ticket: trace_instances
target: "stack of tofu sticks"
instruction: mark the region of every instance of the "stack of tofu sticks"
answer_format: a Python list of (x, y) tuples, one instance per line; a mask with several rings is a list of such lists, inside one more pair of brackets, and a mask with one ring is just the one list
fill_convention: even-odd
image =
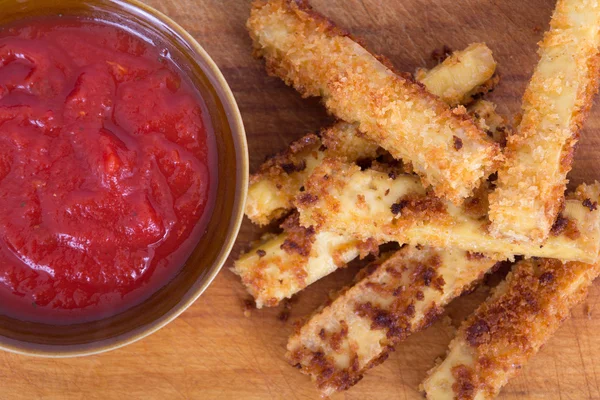
[[(259, 307), (276, 305), (356, 258), (374, 254), (379, 257), (360, 272), (353, 286), (341, 290), (337, 298), (312, 314), (288, 341), (287, 360), (312, 378), (324, 396), (349, 388), (361, 379), (366, 370), (384, 361), (390, 350), (408, 336), (429, 326), (452, 300), (472, 288), (500, 262), (522, 258), (492, 294), (460, 327), (445, 359), (430, 371), (421, 388), (428, 399), (487, 399), (495, 397), (506, 382), (550, 338), (600, 272), (600, 211), (598, 207), (600, 184), (583, 185), (565, 196), (567, 178), (579, 132), (598, 87), (598, 50), (600, 43), (600, 4), (591, 0), (558, 0), (549, 30), (540, 44), (540, 59), (523, 98), (522, 118), (514, 133), (484, 95), (498, 83), (492, 51), (480, 42), (456, 52), (429, 71), (421, 70), (413, 76), (395, 72), (388, 61), (367, 51), (349, 35), (300, 0), (256, 0), (247, 24), (257, 56), (265, 59), (268, 73), (279, 77), (306, 97), (322, 96), (324, 107), (340, 121), (316, 134), (308, 134), (268, 161), (251, 177), (246, 213), (251, 222), (263, 226), (283, 219), (283, 233), (267, 237), (235, 262), (234, 269)], [(402, 245), (399, 250), (379, 255), (379, 246), (393, 241)]]

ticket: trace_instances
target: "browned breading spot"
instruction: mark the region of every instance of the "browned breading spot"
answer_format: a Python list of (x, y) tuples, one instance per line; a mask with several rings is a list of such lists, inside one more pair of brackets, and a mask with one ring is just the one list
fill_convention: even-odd
[(410, 194), (401, 198), (395, 203), (392, 206), (391, 210), (394, 215), (401, 213), (404, 216), (412, 216), (421, 215), (425, 216), (438, 214), (446, 211), (446, 205), (444, 201), (432, 195), (418, 195)]
[(452, 389), (456, 395), (456, 399), (461, 400), (472, 400), (474, 395), (475, 388), (473, 378), (473, 371), (468, 367), (463, 365), (459, 365), (452, 369), (452, 374), (455, 378), (455, 382), (452, 386)]
[(467, 258), (471, 260), (474, 259), (480, 259), (484, 257), (485, 257), (485, 255), (481, 253), (475, 252), (467, 252)]
[[(356, 285), (342, 291), (338, 297), (315, 313), (289, 340), (287, 357), (292, 365), (299, 365), (302, 372), (311, 376), (324, 395), (329, 395), (336, 391), (344, 390), (360, 380), (365, 372), (385, 359), (395, 345), (413, 333), (421, 330), (432, 324), (443, 311), (443, 307), (452, 299), (461, 294), (464, 286), (469, 285), (495, 264), (493, 260), (483, 258), (469, 261), (465, 252), (430, 248), (426, 246), (420, 247), (405, 246), (390, 256), (386, 255), (361, 271)], [(353, 360), (349, 364), (345, 360)]]
[(589, 208), (590, 211), (593, 211), (597, 209), (598, 203), (599, 202), (595, 201), (592, 202), (590, 198), (586, 198), (582, 203), (585, 207)]
[(458, 151), (459, 150), (463, 147), (463, 140), (456, 136), (453, 136), (453, 143), (454, 149)]
[(571, 219), (565, 217), (561, 214), (559, 214), (551, 229), (551, 235), (558, 236), (563, 234), (569, 238), (574, 240), (578, 238), (581, 234), (577, 226), (576, 222)]
[(315, 231), (313, 227), (302, 227), (299, 223), (299, 217), (298, 213), (294, 213), (281, 224), (281, 228), (288, 234), (288, 236), (280, 247), (285, 251), (292, 254), (296, 253), (303, 257), (309, 257), (315, 238)]

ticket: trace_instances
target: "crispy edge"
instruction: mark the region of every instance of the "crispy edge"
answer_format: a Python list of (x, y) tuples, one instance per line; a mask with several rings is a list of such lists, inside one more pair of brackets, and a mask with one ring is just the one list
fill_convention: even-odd
[[(389, 257), (378, 260), (370, 264), (361, 271), (361, 279), (353, 286), (342, 291), (339, 297), (316, 313), (289, 338), (286, 357), (290, 363), (312, 378), (325, 396), (330, 395), (334, 392), (346, 390), (359, 381), (367, 370), (383, 362), (396, 345), (411, 335), (430, 326), (443, 311), (443, 307), (484, 275), (497, 262), (481, 257), (474, 257), (468, 253), (457, 251), (458, 265), (445, 265), (444, 253), (450, 250), (406, 246)], [(464, 270), (468, 278), (462, 280), (442, 275), (454, 267), (459, 271)], [(371, 349), (379, 345), (379, 352), (369, 354), (370, 358), (361, 360), (358, 345)], [(363, 330), (355, 324), (369, 325), (370, 337), (363, 333), (357, 333), (362, 343), (356, 343), (355, 329)], [(341, 367), (336, 361), (336, 357), (352, 360), (347, 367)], [(374, 343), (364, 343), (370, 338)], [(340, 328), (332, 330), (332, 325)]]
[[(578, 262), (563, 263), (553, 259), (532, 259), (519, 262), (506, 279), (493, 293), (461, 326), (450, 347), (448, 358), (429, 372), (422, 386), (428, 398), (446, 397), (468, 400), (480, 395), (487, 400), (495, 397), (503, 386), (527, 363), (552, 336), (569, 314), (571, 309), (585, 298), (588, 288), (600, 272), (600, 264), (591, 265)], [(454, 363), (453, 355), (459, 352), (463, 355)], [(443, 394), (438, 391), (442, 387), (435, 382), (443, 382)], [(429, 390), (436, 391), (436, 397), (430, 397)], [(445, 376), (449, 366), (452, 377)]]
[[(586, 209), (584, 203), (570, 202), (570, 206), (579, 208), (569, 211), (578, 234), (573, 230), (561, 232), (550, 238), (544, 246), (533, 245), (528, 243), (516, 244), (507, 239), (493, 237), (488, 231), (487, 206), (487, 195), (491, 189), (483, 185), (479, 191), (459, 208), (424, 191), (420, 185), (411, 185), (411, 190), (398, 199), (385, 193), (401, 193), (409, 182), (406, 176), (391, 178), (385, 173), (369, 170), (362, 171), (357, 166), (347, 164), (340, 160), (326, 159), (313, 173), (305, 185), (306, 189), (296, 200), (302, 226), (313, 226), (318, 230), (325, 230), (348, 234), (361, 239), (375, 239), (378, 243), (393, 242), (418, 244), (427, 233), (426, 244), (442, 247), (458, 247), (471, 251), (482, 252), (491, 256), (510, 259), (519, 254), (529, 257), (541, 256), (564, 257), (566, 261), (576, 261), (595, 262), (598, 257), (599, 211)], [(371, 197), (377, 199), (365, 206), (358, 197), (354, 198), (354, 193), (372, 192)], [(473, 230), (477, 230), (483, 239), (475, 244), (480, 247), (487, 243), (494, 249), (476, 248), (473, 242)], [(567, 251), (575, 253), (566, 258)], [(387, 208), (387, 214), (380, 211)], [(592, 216), (587, 215), (591, 212), (597, 213)], [(503, 247), (512, 250), (504, 252)]]
[(357, 257), (364, 258), (371, 254), (378, 254), (379, 248), (376, 242), (372, 240), (361, 241), (352, 237), (326, 232), (316, 232), (312, 227), (304, 228), (298, 223), (298, 213), (292, 213), (281, 225), (284, 231), (277, 235), (269, 235), (266, 239), (238, 258), (231, 271), (240, 276), (242, 283), (255, 300), (257, 308), (277, 306), (283, 299), (291, 297), (315, 281), (344, 266), (353, 259)]
[[(440, 125), (443, 121), (455, 127), (465, 137), (460, 139), (470, 143), (464, 149), (470, 149), (473, 145), (482, 146), (477, 151), (477, 161), (481, 168), (466, 170), (463, 161), (452, 163), (451, 150), (446, 151), (446, 157), (441, 154), (423, 158), (430, 161), (420, 160), (418, 165), (413, 165), (426, 186), (432, 185), (438, 195), (445, 197), (456, 203), (460, 202), (491, 173), (502, 163), (503, 157), (497, 144), (487, 140), (486, 136), (478, 129), (462, 107), (451, 110), (438, 98), (427, 91), (424, 86), (416, 82), (406, 74), (390, 77), (396, 86), (407, 94), (428, 104), (428, 109), (433, 111)], [(267, 15), (282, 19), (284, 15), (295, 17), (297, 30), (305, 30), (325, 38), (348, 37), (347, 33), (338, 28), (329, 20), (313, 11), (306, 1), (277, 0), (266, 3), (262, 1), (255, 2), (247, 25), (254, 42), (256, 55), (264, 57), (267, 62), (267, 72), (281, 78), (288, 84), (293, 86), (305, 96), (318, 96), (323, 91), (306, 70), (301, 74), (291, 60), (286, 59), (284, 53), (260, 44), (259, 35), (264, 28), (263, 16)], [(396, 132), (392, 135), (382, 130), (373, 133), (362, 121), (361, 128), (367, 135), (395, 155), (401, 158), (401, 153), (410, 158), (412, 153), (404, 151), (405, 146), (393, 144), (401, 140)], [(341, 103), (332, 110), (341, 118), (352, 122), (351, 113), (341, 112), (347, 108)], [(436, 170), (439, 175), (434, 180), (431, 172), (436, 169), (431, 163), (438, 164), (442, 159), (444, 166)], [(328, 86), (340, 88), (346, 85), (340, 82)], [(352, 101), (342, 96), (337, 100), (343, 100), (350, 105)], [(328, 107), (332, 109), (331, 99), (336, 96), (329, 96)], [(390, 86), (386, 85), (387, 90), (394, 91)], [(375, 102), (372, 106), (379, 109)], [(360, 96), (365, 99), (370, 96)], [(433, 152), (440, 152), (441, 148)]]
[[(534, 152), (547, 151), (543, 145), (557, 139), (564, 141), (559, 154), (551, 154), (547, 156), (549, 160), (560, 159), (556, 176), (546, 169), (536, 169), (539, 163), (524, 172), (515, 167), (521, 164), (521, 157), (527, 147), (535, 140), (542, 125), (548, 124), (547, 116), (561, 118), (556, 114), (556, 109), (544, 109), (547, 104), (548, 90), (554, 83), (554, 78), (543, 79), (543, 75), (537, 71), (542, 62), (539, 62), (523, 97), (523, 118), (515, 134), (510, 136), (505, 152), (506, 162), (498, 171), (498, 188), (490, 196), (490, 206), (491, 232), (496, 236), (503, 236), (522, 241), (529, 241), (540, 244), (547, 238), (554, 220), (562, 207), (567, 183), (567, 174), (571, 169), (580, 131), (592, 105), (593, 99), (598, 90), (598, 79), (600, 72), (600, 35), (596, 35), (596, 46), (580, 45), (586, 53), (572, 55), (574, 60), (585, 59), (587, 73), (578, 89), (571, 113), (571, 117), (568, 129), (570, 134), (563, 139), (562, 129), (556, 129), (551, 133), (545, 128), (543, 132), (543, 139)], [(568, 15), (575, 12), (588, 13), (596, 13), (596, 29), (600, 29), (600, 9), (597, 5), (595, 10), (591, 10), (582, 3), (575, 1), (558, 0), (550, 25), (539, 47), (541, 61), (546, 50), (555, 51), (556, 47), (565, 43), (564, 36), (569, 27)], [(520, 210), (526, 209), (523, 203), (525, 199), (534, 205), (535, 210), (527, 206), (527, 212), (520, 216)], [(577, 36), (571, 31), (569, 46)], [(532, 217), (532, 221), (525, 226), (522, 222)], [(577, 7), (586, 9), (576, 11)], [(558, 88), (554, 91), (559, 91), (564, 88)], [(516, 214), (514, 218), (509, 214)]]
[[(260, 225), (267, 225), (272, 221), (283, 216), (293, 209), (293, 200), (305, 181), (312, 171), (313, 164), (318, 163), (319, 159), (323, 157), (323, 152), (321, 140), (317, 135), (310, 133), (291, 143), (288, 148), (268, 158), (260, 167), (258, 171), (250, 176), (247, 202), (245, 209), (246, 216), (254, 223)], [(268, 200), (263, 199), (265, 195)]]
[[(293, 197), (302, 186), (310, 171), (298, 171), (298, 167), (307, 166), (306, 159), (319, 157), (314, 153), (325, 151), (323, 147), (318, 145), (318, 137), (313, 134), (307, 134), (302, 138), (291, 143), (287, 149), (267, 159), (255, 174), (251, 174), (248, 200), (246, 207), (246, 214), (253, 223), (260, 225), (266, 225), (270, 222), (285, 215), (293, 209)], [(344, 158), (350, 161), (376, 158), (380, 147), (358, 130), (358, 125), (339, 121), (319, 133), (328, 156)], [(433, 71), (437, 74), (446, 69), (455, 68), (460, 62), (461, 57), (472, 52), (482, 52), (489, 55), (481, 58), (481, 64), (487, 63), (489, 69), (495, 69), (495, 63), (489, 49), (483, 44), (475, 44), (453, 53), (437, 67), (428, 72), (423, 70), (419, 75), (419, 82), (426, 78)], [(465, 82), (457, 83), (453, 80), (451, 93), (466, 102), (470, 102), (474, 96), (490, 91), (497, 83), (499, 78), (495, 76), (465, 94), (462, 90)], [(502, 137), (504, 144), (505, 139), (498, 129), (490, 128), (475, 113), (474, 120), (476, 125), (496, 141)], [(425, 85), (431, 92), (442, 97), (445, 102), (455, 101), (455, 97), (449, 98), (443, 97), (443, 93), (438, 93), (439, 85)], [(490, 120), (490, 114), (496, 115), (495, 106), (485, 104), (488, 109), (485, 117)], [(271, 202), (270, 207), (261, 199), (262, 195), (275, 200)], [(478, 80), (484, 79), (488, 75), (483, 74)], [(263, 191), (275, 192), (269, 195)], [(476, 106), (481, 100), (469, 108)]]

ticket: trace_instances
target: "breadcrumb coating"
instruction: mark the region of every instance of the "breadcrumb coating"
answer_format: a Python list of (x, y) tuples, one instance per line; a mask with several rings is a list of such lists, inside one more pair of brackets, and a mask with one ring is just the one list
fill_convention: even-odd
[(493, 235), (540, 244), (547, 238), (553, 223), (562, 206), (563, 197), (579, 133), (598, 88), (600, 32), (600, 3), (596, 0), (558, 0), (550, 25), (539, 47), (540, 59), (523, 97), (522, 120), (515, 135), (509, 137), (505, 154), (507, 161), (498, 171), (498, 188), (490, 195), (490, 207), (491, 231)]
[(472, 99), (473, 92), (480, 86), (493, 78), (496, 68), (496, 63), (493, 57), (492, 51), (483, 43), (475, 43), (470, 45), (464, 50), (454, 52), (442, 62), (422, 76), (419, 80), (429, 92), (437, 96), (450, 106), (469, 103)]
[[(305, 96), (321, 96), (328, 110), (343, 121), (358, 123), (361, 131), (397, 158), (412, 164), (414, 171), (420, 175), (424, 186), (432, 186), (436, 194), (455, 203), (461, 203), (486, 178), (495, 171), (503, 159), (499, 146), (491, 141), (472, 121), (462, 106), (453, 109), (406, 75), (398, 75), (329, 21), (312, 10), (306, 2), (298, 0), (254, 1), (247, 26), (254, 43), (255, 55), (265, 57), (268, 72), (281, 78)], [(453, 145), (455, 136), (464, 143), (459, 151)]]
[[(326, 156), (345, 158), (349, 161), (372, 158), (376, 157), (379, 146), (358, 130), (358, 124), (352, 124), (340, 121), (321, 132), (322, 143), (315, 134), (309, 134), (291, 144), (289, 148), (265, 161), (258, 171), (251, 176), (246, 207), (246, 214), (253, 223), (263, 226), (293, 210), (293, 200), (314, 168)], [(424, 70), (420, 75), (422, 80), (426, 80), (425, 87), (431, 92), (450, 104), (459, 101), (470, 102), (473, 93), (483, 93), (492, 90), (498, 81), (490, 78), (497, 67), (491, 51), (484, 43), (472, 44), (464, 50), (455, 52), (429, 73)]]
[(502, 147), (505, 147), (507, 142), (507, 137), (512, 134), (512, 130), (507, 120), (502, 116), (496, 112), (496, 105), (489, 101), (480, 99), (468, 106), (468, 113), (473, 116), (473, 118), (478, 127), (482, 130), (497, 143)]
[(248, 196), (245, 208), (245, 215), (254, 223), (260, 225), (267, 225), (272, 221), (286, 215), (293, 207), (293, 200), (308, 177), (325, 156), (320, 138), (314, 134), (308, 134), (300, 139), (291, 143), (289, 147), (282, 152), (266, 160), (256, 173), (252, 174), (249, 181)]
[(288, 341), (286, 358), (316, 383), (323, 396), (328, 396), (337, 391), (346, 390), (359, 381), (367, 370), (384, 361), (394, 346), (411, 335), (429, 326), (443, 311), (444, 306), (467, 289), (497, 263), (484, 257), (475, 257), (471, 254), (461, 250), (406, 246), (390, 256), (384, 257), (364, 268), (356, 284), (346, 289), (330, 304), (319, 310), (304, 323)]
[(469, 400), (476, 399), (485, 400), (494, 398), (505, 384), (525, 365), (554, 334), (563, 320), (569, 317), (570, 310), (586, 297), (588, 288), (600, 273), (600, 264), (587, 264), (579, 262), (563, 263), (557, 260), (545, 259), (531, 259), (520, 262), (514, 266), (513, 270), (486, 301), (461, 325), (456, 337), (449, 345), (449, 351), (444, 361), (432, 369), (421, 386), (426, 398), (431, 400), (452, 399)]
[(357, 125), (339, 121), (331, 127), (322, 130), (321, 133), (322, 142), (326, 149), (326, 156), (340, 158), (352, 162), (363, 159), (374, 159), (378, 154), (379, 146), (360, 132)]
[(316, 232), (310, 228), (303, 228), (298, 224), (298, 214), (292, 214), (282, 225), (284, 232), (278, 235), (271, 235), (235, 261), (232, 270), (235, 274), (239, 275), (245, 287), (255, 300), (257, 308), (277, 306), (284, 298), (289, 298), (309, 285), (338, 269), (357, 257), (366, 257), (369, 253), (378, 253), (378, 246), (372, 241), (361, 241), (350, 236), (327, 232)]
[[(590, 208), (582, 203), (586, 200), (578, 196), (585, 192), (593, 193), (590, 198), (590, 202), (598, 202), (600, 185), (582, 186), (573, 196), (565, 201), (558, 228), (543, 245), (520, 242), (514, 243), (508, 239), (495, 237), (488, 232), (487, 199), (489, 188), (482, 186), (479, 192), (459, 207), (425, 192), (424, 188), (409, 175), (391, 177), (383, 171), (362, 170), (357, 166), (333, 159), (326, 159), (313, 173), (305, 185), (306, 190), (298, 196), (296, 204), (300, 213), (300, 221), (303, 226), (312, 226), (318, 231), (331, 231), (353, 236), (362, 240), (373, 239), (380, 243), (393, 242), (428, 245), (483, 253), (501, 259), (511, 258), (515, 255), (554, 258), (569, 261), (596, 262), (600, 248), (600, 210)], [(401, 192), (407, 192), (402, 197), (395, 194)]]

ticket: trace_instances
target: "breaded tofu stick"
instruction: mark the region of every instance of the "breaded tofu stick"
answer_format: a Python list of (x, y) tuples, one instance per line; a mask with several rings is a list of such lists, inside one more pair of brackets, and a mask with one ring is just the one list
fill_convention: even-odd
[[(468, 200), (460, 207), (426, 193), (422, 187), (416, 188), (412, 193), (399, 197), (395, 195), (413, 176), (392, 176), (381, 171), (367, 170), (362, 171), (358, 166), (327, 158), (313, 173), (305, 185), (306, 190), (300, 194), (296, 203), (300, 214), (300, 223), (304, 226), (312, 226), (318, 231), (329, 231), (352, 236), (358, 239), (375, 239), (378, 243), (393, 242), (428, 245), (449, 248), (456, 248), (495, 256), (499, 259), (511, 258), (515, 255), (552, 258), (568, 261), (596, 262), (600, 248), (600, 212), (595, 206), (599, 197), (600, 185), (582, 186), (574, 197), (566, 200), (564, 210), (554, 225), (552, 234), (544, 245), (519, 242), (493, 236), (488, 232), (487, 203), (488, 189), (482, 186), (478, 195)], [(594, 193), (590, 197), (582, 198), (579, 194), (587, 191)]]
[(593, 98), (598, 89), (600, 30), (600, 2), (585, 0), (558, 0), (548, 31), (540, 45), (540, 59), (523, 97), (522, 111), (523, 117), (515, 135), (509, 138), (506, 153), (507, 160), (498, 172), (498, 187), (490, 197), (490, 207), (491, 231), (493, 235), (540, 244), (546, 239), (561, 207), (567, 180), (566, 175), (570, 171), (574, 149), (579, 137), (579, 131), (591, 106)]
[(323, 159), (325, 155), (321, 140), (316, 134), (307, 134), (299, 140), (295, 141), (284, 151), (272, 157), (263, 163), (257, 172), (251, 175), (249, 183), (248, 196), (245, 209), (246, 216), (254, 223), (263, 226), (287, 214), (293, 207), (294, 198), (314, 169)]
[[(497, 169), (503, 158), (498, 145), (489, 140), (467, 115), (463, 106), (452, 110), (441, 99), (428, 93), (421, 85), (404, 75), (397, 75), (366, 50), (330, 22), (313, 11), (304, 0), (256, 0), (253, 5), (247, 26), (254, 43), (256, 55), (266, 58), (267, 72), (280, 77), (287, 83), (294, 86), (303, 96), (322, 96), (326, 107), (332, 114), (345, 121), (358, 124), (361, 131), (397, 158), (411, 163), (415, 172), (419, 174), (425, 186), (432, 186), (438, 196), (460, 204), (486, 178)], [(463, 143), (457, 148), (456, 142)]]
[(263, 226), (287, 214), (294, 208), (293, 201), (306, 180), (318, 164), (328, 155), (344, 158), (352, 162), (362, 158), (376, 158), (379, 146), (361, 135), (354, 124), (339, 121), (322, 132), (323, 139), (314, 134), (308, 134), (293, 143), (284, 151), (270, 158), (262, 164), (257, 172), (251, 175), (245, 211), (248, 218), (254, 223)]
[(435, 67), (423, 74), (418, 72), (416, 79), (422, 83), (429, 92), (439, 97), (450, 106), (455, 106), (461, 104), (466, 104), (470, 102), (474, 93), (479, 93), (479, 87), (489, 80), (493, 78), (496, 68), (496, 63), (493, 57), (492, 52), (484, 43), (475, 43), (470, 45), (464, 50), (455, 52)]
[[(239, 275), (248, 291), (254, 298), (258, 307), (278, 305), (281, 300), (288, 298), (309, 285), (331, 273), (357, 257), (377, 250), (376, 242), (363, 243), (352, 236), (322, 231), (311, 234), (311, 240), (302, 240), (299, 233), (292, 236), (286, 232), (270, 237), (243, 255), (234, 263), (233, 272)], [(328, 155), (345, 156), (356, 158), (369, 144), (351, 124), (339, 122), (321, 133), (323, 143), (327, 148)], [(317, 164), (321, 162), (324, 155), (313, 156), (314, 150), (308, 157), (315, 157), (307, 162), (302, 158), (289, 157), (285, 163), (296, 165), (307, 164), (306, 169), (292, 173), (297, 186), (288, 190), (285, 179), (278, 181), (279, 173), (273, 174), (274, 179), (263, 183), (263, 193), (260, 197), (274, 200), (259, 204), (275, 204), (279, 196), (295, 197), (308, 178), (306, 170), (313, 171)], [(481, 107), (476, 105), (484, 100), (480, 100), (473, 104), (473, 110), (482, 113), (476, 119), (491, 137), (503, 138), (507, 128), (504, 119), (495, 113), (495, 106), (491, 103)], [(397, 185), (395, 195), (399, 197), (413, 192), (422, 190), (422, 186), (415, 177), (408, 177), (403, 185)], [(300, 232), (301, 228), (295, 215), (284, 222), (287, 232)], [(386, 174), (403, 176), (395, 169), (381, 164), (380, 169)], [(293, 207), (293, 199), (286, 199), (289, 207), (281, 206), (282, 215)], [(312, 145), (310, 135), (295, 143)], [(297, 245), (281, 247), (285, 243), (302, 243)], [(303, 248), (303, 254), (298, 253), (294, 248)], [(302, 146), (294, 145), (290, 149), (302, 148)], [(376, 146), (369, 151), (376, 152)], [(283, 189), (277, 189), (278, 182)]]
[(277, 306), (282, 299), (291, 297), (317, 280), (331, 273), (359, 256), (364, 257), (371, 253), (377, 253), (379, 247), (372, 241), (362, 242), (350, 236), (326, 232), (316, 232), (310, 228), (302, 228), (298, 223), (298, 214), (293, 214), (283, 223), (284, 233), (268, 238), (235, 261), (232, 271), (241, 277), (242, 282), (255, 301), (257, 308)]
[(495, 290), (488, 300), (481, 305), (461, 326), (455, 339), (450, 343), (448, 354), (443, 362), (431, 370), (428, 377), (422, 384), (422, 389), (429, 400), (470, 399), (485, 400), (494, 398), (504, 386), (554, 334), (562, 321), (569, 317), (570, 310), (585, 298), (589, 287), (600, 272), (600, 264), (591, 265), (578, 262), (569, 262), (564, 264), (557, 260), (545, 259), (532, 259), (519, 262), (505, 280)]
[[(285, 241), (299, 242), (301, 237), (297, 236), (290, 239), (287, 232), (271, 236), (239, 258), (234, 264), (233, 271), (241, 277), (244, 284), (259, 306), (277, 306), (282, 299), (290, 297), (312, 283), (331, 273), (357, 257), (378, 250), (374, 241), (364, 243), (355, 239), (352, 235), (321, 231), (315, 233), (312, 241), (301, 241), (306, 255), (302, 256), (293, 251), (283, 251), (281, 246)], [(368, 145), (360, 135), (359, 131), (344, 128), (352, 125), (340, 122), (322, 132), (322, 141), (327, 147), (327, 153), (340, 156), (359, 153), (361, 148)], [(503, 118), (495, 113), (495, 106), (491, 103), (480, 100), (472, 105), (472, 112), (479, 112), (476, 121), (490, 136), (501, 141), (508, 129)], [(396, 184), (396, 196), (400, 196), (422, 190), (422, 186), (414, 176), (403, 179), (404, 184)], [(384, 164), (374, 163), (372, 167), (389, 176), (405, 177), (402, 171)], [(301, 228), (295, 215), (284, 223), (287, 231), (297, 231)], [(278, 191), (273, 183), (274, 189), (265, 188), (264, 198), (277, 198)], [(294, 193), (299, 194), (299, 188), (303, 186), (308, 176), (297, 182), (298, 188)], [(476, 106), (480, 102), (490, 103), (483, 106)], [(403, 166), (400, 170), (406, 170), (407, 166)], [(263, 253), (263, 257), (255, 256)]]
[[(269, 238), (249, 251), (234, 262), (232, 271), (239, 276), (249, 293), (254, 297), (257, 308), (277, 306), (282, 299), (289, 298), (315, 281), (324, 277), (361, 255), (365, 256), (378, 251), (378, 243), (371, 239), (361, 240), (347, 234), (322, 231), (317, 232), (312, 228), (304, 228), (299, 225), (297, 212), (288, 217), (282, 225), (284, 233)], [(403, 184), (390, 189), (390, 196), (402, 197), (423, 189), (418, 177), (411, 175), (404, 175)]]
[[(358, 125), (342, 122), (338, 122), (321, 133), (323, 140), (322, 144), (316, 135), (310, 134), (291, 144), (289, 148), (267, 160), (256, 173), (251, 176), (246, 207), (246, 214), (251, 221), (259, 225), (265, 225), (293, 210), (293, 201), (299, 190), (316, 165), (322, 160), (326, 149), (329, 156), (342, 157), (352, 162), (361, 159), (374, 158), (379, 147), (358, 130)], [(496, 63), (489, 48), (484, 44), (472, 44), (464, 50), (455, 52), (446, 60), (428, 73), (424, 71), (420, 75), (427, 89), (447, 102), (453, 104), (457, 101), (469, 101), (472, 93), (481, 93), (492, 89), (498, 81), (490, 79), (496, 68)]]
[(413, 333), (420, 331), (427, 327), (443, 312), (443, 308), (454, 298), (458, 296), (493, 267), (496, 262), (480, 255), (452, 249), (421, 248), (405, 246), (387, 259), (383, 258), (369, 265), (362, 271), (363, 277), (353, 286), (345, 290), (337, 299), (314, 314), (288, 341), (286, 358), (316, 383), (323, 396), (328, 396), (337, 391), (346, 390), (360, 380), (366, 371), (384, 361), (393, 347)]

